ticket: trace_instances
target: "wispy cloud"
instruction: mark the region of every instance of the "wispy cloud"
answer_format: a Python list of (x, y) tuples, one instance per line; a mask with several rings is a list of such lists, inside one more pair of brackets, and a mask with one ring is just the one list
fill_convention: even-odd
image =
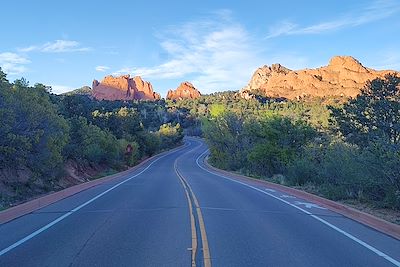
[(110, 67), (106, 66), (97, 66), (96, 65), (95, 70), (99, 72), (104, 72), (110, 69)]
[(329, 21), (320, 22), (316, 24), (308, 26), (302, 26), (289, 21), (282, 21), (270, 28), (268, 34), (265, 38), (267, 39), (287, 35), (293, 35), (316, 34), (337, 30), (345, 28), (354, 27), (383, 19), (391, 16), (400, 11), (400, 3), (396, 0), (377, 0), (364, 8), (361, 12), (357, 13), (355, 11), (351, 13), (345, 14), (336, 19)]
[(82, 52), (89, 51), (92, 49), (89, 47), (83, 47), (79, 42), (70, 40), (56, 40), (52, 42), (48, 42), (42, 45), (34, 45), (27, 47), (23, 48), (19, 48), (18, 51), (23, 52), (30, 52), (35, 51), (49, 53), (54, 53), (75, 52)]
[(30, 63), (31, 61), (25, 57), (15, 53), (9, 52), (3, 52), (5, 53), (0, 53), (0, 66), (4, 72), (5, 72), (10, 75), (16, 75), (21, 74), (27, 71), (27, 67), (25, 65)]
[(88, 47), (81, 47), (80, 43), (76, 41), (62, 40), (57, 40), (53, 42), (49, 42), (44, 45), (43, 44), (42, 51), (45, 52), (59, 53), (62, 52), (77, 52), (88, 51), (91, 49)]
[(377, 55), (378, 55), (380, 60), (377, 64), (373, 66), (373, 68), (380, 69), (385, 69), (400, 70), (400, 53), (398, 50), (394, 49), (387, 49), (389, 50), (378, 52)]
[(204, 93), (209, 93), (216, 90), (233, 89), (238, 89), (246, 84), (250, 73), (263, 62), (258, 55), (258, 49), (254, 44), (250, 35), (243, 26), (233, 21), (229, 10), (221, 10), (221, 17), (214, 14), (208, 18), (199, 19), (177, 26), (176, 25), (166, 28), (164, 32), (157, 35), (160, 40), (160, 45), (167, 55), (168, 60), (158, 65), (150, 67), (125, 67), (113, 73), (117, 75), (129, 73), (135, 75), (140, 75), (147, 78), (168, 79), (190, 77), (192, 82)]
[(38, 49), (38, 47), (36, 46), (28, 46), (30, 47), (20, 48), (16, 49), (20, 52), (30, 52)]

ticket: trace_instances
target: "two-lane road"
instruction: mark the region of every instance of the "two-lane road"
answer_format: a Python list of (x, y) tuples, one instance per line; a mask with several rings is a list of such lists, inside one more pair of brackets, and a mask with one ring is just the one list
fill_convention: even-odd
[(201, 140), (188, 138), (185, 147), (156, 158), (126, 177), (94, 187), (0, 226), (0, 266), (400, 266), (400, 241), (317, 205), (271, 189), (235, 180), (231, 177), (215, 174), (204, 165), (203, 161), (207, 147)]

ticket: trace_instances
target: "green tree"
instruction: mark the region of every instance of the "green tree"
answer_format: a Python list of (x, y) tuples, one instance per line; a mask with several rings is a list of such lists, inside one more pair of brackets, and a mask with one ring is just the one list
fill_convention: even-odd
[(166, 124), (162, 124), (159, 129), (158, 133), (160, 137), (161, 141), (161, 147), (164, 148), (170, 148), (175, 146), (181, 142), (183, 138), (183, 132), (181, 127), (179, 123), (175, 125), (170, 124), (172, 123), (168, 123)]
[(116, 162), (122, 158), (121, 153), (125, 150), (119, 144), (116, 137), (108, 131), (103, 130), (96, 126), (88, 122), (86, 118), (82, 117), (74, 117), (69, 120), (71, 127), (71, 132), (70, 141), (66, 147), (64, 153), (67, 158), (76, 160), (82, 163), (92, 163), (97, 164), (104, 163), (112, 165), (118, 163)]
[(244, 167), (246, 163), (246, 155), (248, 151), (248, 146), (249, 142), (248, 137), (244, 133), (244, 128), (245, 120), (233, 112), (229, 112), (212, 119), (203, 121), (203, 133), (209, 146), (211, 154), (210, 159), (217, 167), (232, 170), (238, 170)]
[(54, 177), (63, 161), (62, 155), (62, 151), (68, 140), (68, 132), (69, 128), (65, 119), (58, 115), (56, 108), (51, 102), (49, 95), (44, 86), (40, 84), (30, 88), (28, 82), (24, 79), (16, 80), (14, 84), (9, 84), (4, 74), (0, 72), (1, 80), (0, 87), (0, 119), (1, 123), (0, 130), (0, 168), (16, 168), (27, 167), (33, 172), (38, 174), (45, 175), (50, 178)]
[(211, 117), (213, 117), (215, 118), (220, 116), (226, 112), (226, 107), (224, 105), (217, 103), (210, 105), (210, 113)]
[(259, 123), (250, 123), (248, 127), (248, 134), (252, 137), (253, 147), (249, 152), (248, 156), (249, 162), (249, 168), (258, 175), (269, 176), (280, 173), (284, 173), (289, 162), (293, 161), (302, 148), (316, 136), (316, 131), (302, 121), (293, 122), (287, 118), (279, 116), (273, 116), (262, 119)]
[(141, 131), (143, 132), (139, 132), (135, 137), (137, 143), (138, 142), (140, 149), (140, 155), (141, 157), (146, 156), (152, 156), (158, 152), (161, 148), (161, 139), (159, 133)]
[(348, 141), (361, 145), (366, 145), (372, 141), (383, 137), (388, 139), (388, 141), (395, 144), (400, 142), (400, 77), (393, 75), (387, 75), (384, 80), (379, 78), (369, 82), (366, 85), (362, 90), (360, 95), (344, 104), (342, 108), (337, 108), (331, 107), (333, 121), (336, 121), (340, 132)]

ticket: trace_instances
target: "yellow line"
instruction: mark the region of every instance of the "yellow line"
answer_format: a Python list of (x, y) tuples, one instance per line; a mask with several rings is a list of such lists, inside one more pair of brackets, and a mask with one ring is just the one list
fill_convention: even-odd
[(180, 175), (177, 171), (176, 160), (174, 164), (175, 171), (178, 175), (180, 181), (185, 191), (186, 196), (188, 203), (189, 208), (191, 225), (192, 243), (192, 258), (191, 256), (192, 262), (192, 267), (196, 267), (196, 263), (195, 259), (197, 248), (197, 236), (195, 224), (195, 219), (193, 213), (193, 209), (188, 190), (185, 184)]
[(193, 197), (195, 204), (199, 222), (199, 224), (201, 235), (203, 247), (203, 251), (204, 265), (206, 267), (211, 267), (211, 260), (206, 231), (204, 222), (200, 206), (199, 205), (198, 201), (189, 184), (188, 183), (188, 187)]
[[(189, 207), (191, 214), (192, 217), (193, 215), (191, 202), (189, 197), (188, 188), (193, 198), (196, 209), (198, 219), (203, 248), (203, 254), (204, 266), (207, 267), (211, 267), (211, 260), (210, 253), (206, 231), (204, 222), (200, 206), (198, 201), (192, 189), (183, 176), (178, 170), (177, 166), (177, 162), (178, 158), (174, 161), (174, 165), (175, 171), (184, 187), (189, 203)], [(193, 228), (194, 224), (192, 224), (192, 245), (193, 243)], [(192, 253), (192, 267), (193, 265), (194, 257), (193, 250)], [(197, 248), (197, 236), (196, 238), (196, 250)]]

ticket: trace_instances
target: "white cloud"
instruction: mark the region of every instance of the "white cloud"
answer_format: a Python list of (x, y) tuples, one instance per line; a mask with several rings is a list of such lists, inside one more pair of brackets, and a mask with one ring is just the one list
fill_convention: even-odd
[(3, 52), (5, 53), (0, 53), (0, 66), (4, 72), (5, 72), (10, 75), (17, 75), (23, 73), (27, 71), (27, 69), (25, 65), (30, 63), (30, 60), (25, 57), (22, 56), (15, 53), (9, 52)]
[(104, 72), (110, 69), (108, 66), (97, 66), (96, 65), (95, 70), (100, 72)]
[(352, 13), (343, 15), (339, 18), (329, 21), (322, 22), (309, 26), (303, 27), (297, 24), (287, 21), (283, 21), (270, 28), (268, 34), (265, 38), (267, 39), (287, 35), (317, 34), (337, 30), (344, 28), (354, 27), (369, 23), (389, 17), (400, 11), (400, 6), (397, 0), (377, 0), (363, 9), (360, 14)]
[(52, 91), (52, 93), (57, 94), (61, 94), (66, 92), (71, 91), (73, 90), (71, 86), (59, 85), (51, 85)]
[(92, 49), (89, 47), (82, 47), (80, 43), (76, 41), (66, 40), (56, 40), (52, 42), (48, 42), (42, 45), (34, 45), (27, 47), (23, 48), (19, 48), (18, 51), (23, 52), (29, 52), (36, 51), (49, 53), (53, 53), (74, 52), (84, 52), (89, 51)]
[(121, 69), (114, 73), (115, 75), (126, 74), (139, 75), (147, 78), (166, 79), (192, 77), (191, 81), (204, 93), (209, 93), (219, 90), (233, 89), (234, 90), (239, 89), (245, 85), (250, 77), (250, 73), (263, 62), (260, 58), (258, 49), (253, 42), (251, 37), (242, 25), (234, 22), (229, 11), (223, 10), (220, 17), (213, 15), (212, 18), (205, 18), (183, 24), (179, 26), (175, 25), (167, 28), (165, 32), (158, 34), (161, 48), (165, 51), (169, 59), (156, 66), (150, 67), (126, 67)]
[(15, 53), (7, 52), (5, 52), (0, 54), (0, 62), (8, 62), (16, 64), (25, 64), (30, 63), (30, 61), (24, 57), (21, 56)]

